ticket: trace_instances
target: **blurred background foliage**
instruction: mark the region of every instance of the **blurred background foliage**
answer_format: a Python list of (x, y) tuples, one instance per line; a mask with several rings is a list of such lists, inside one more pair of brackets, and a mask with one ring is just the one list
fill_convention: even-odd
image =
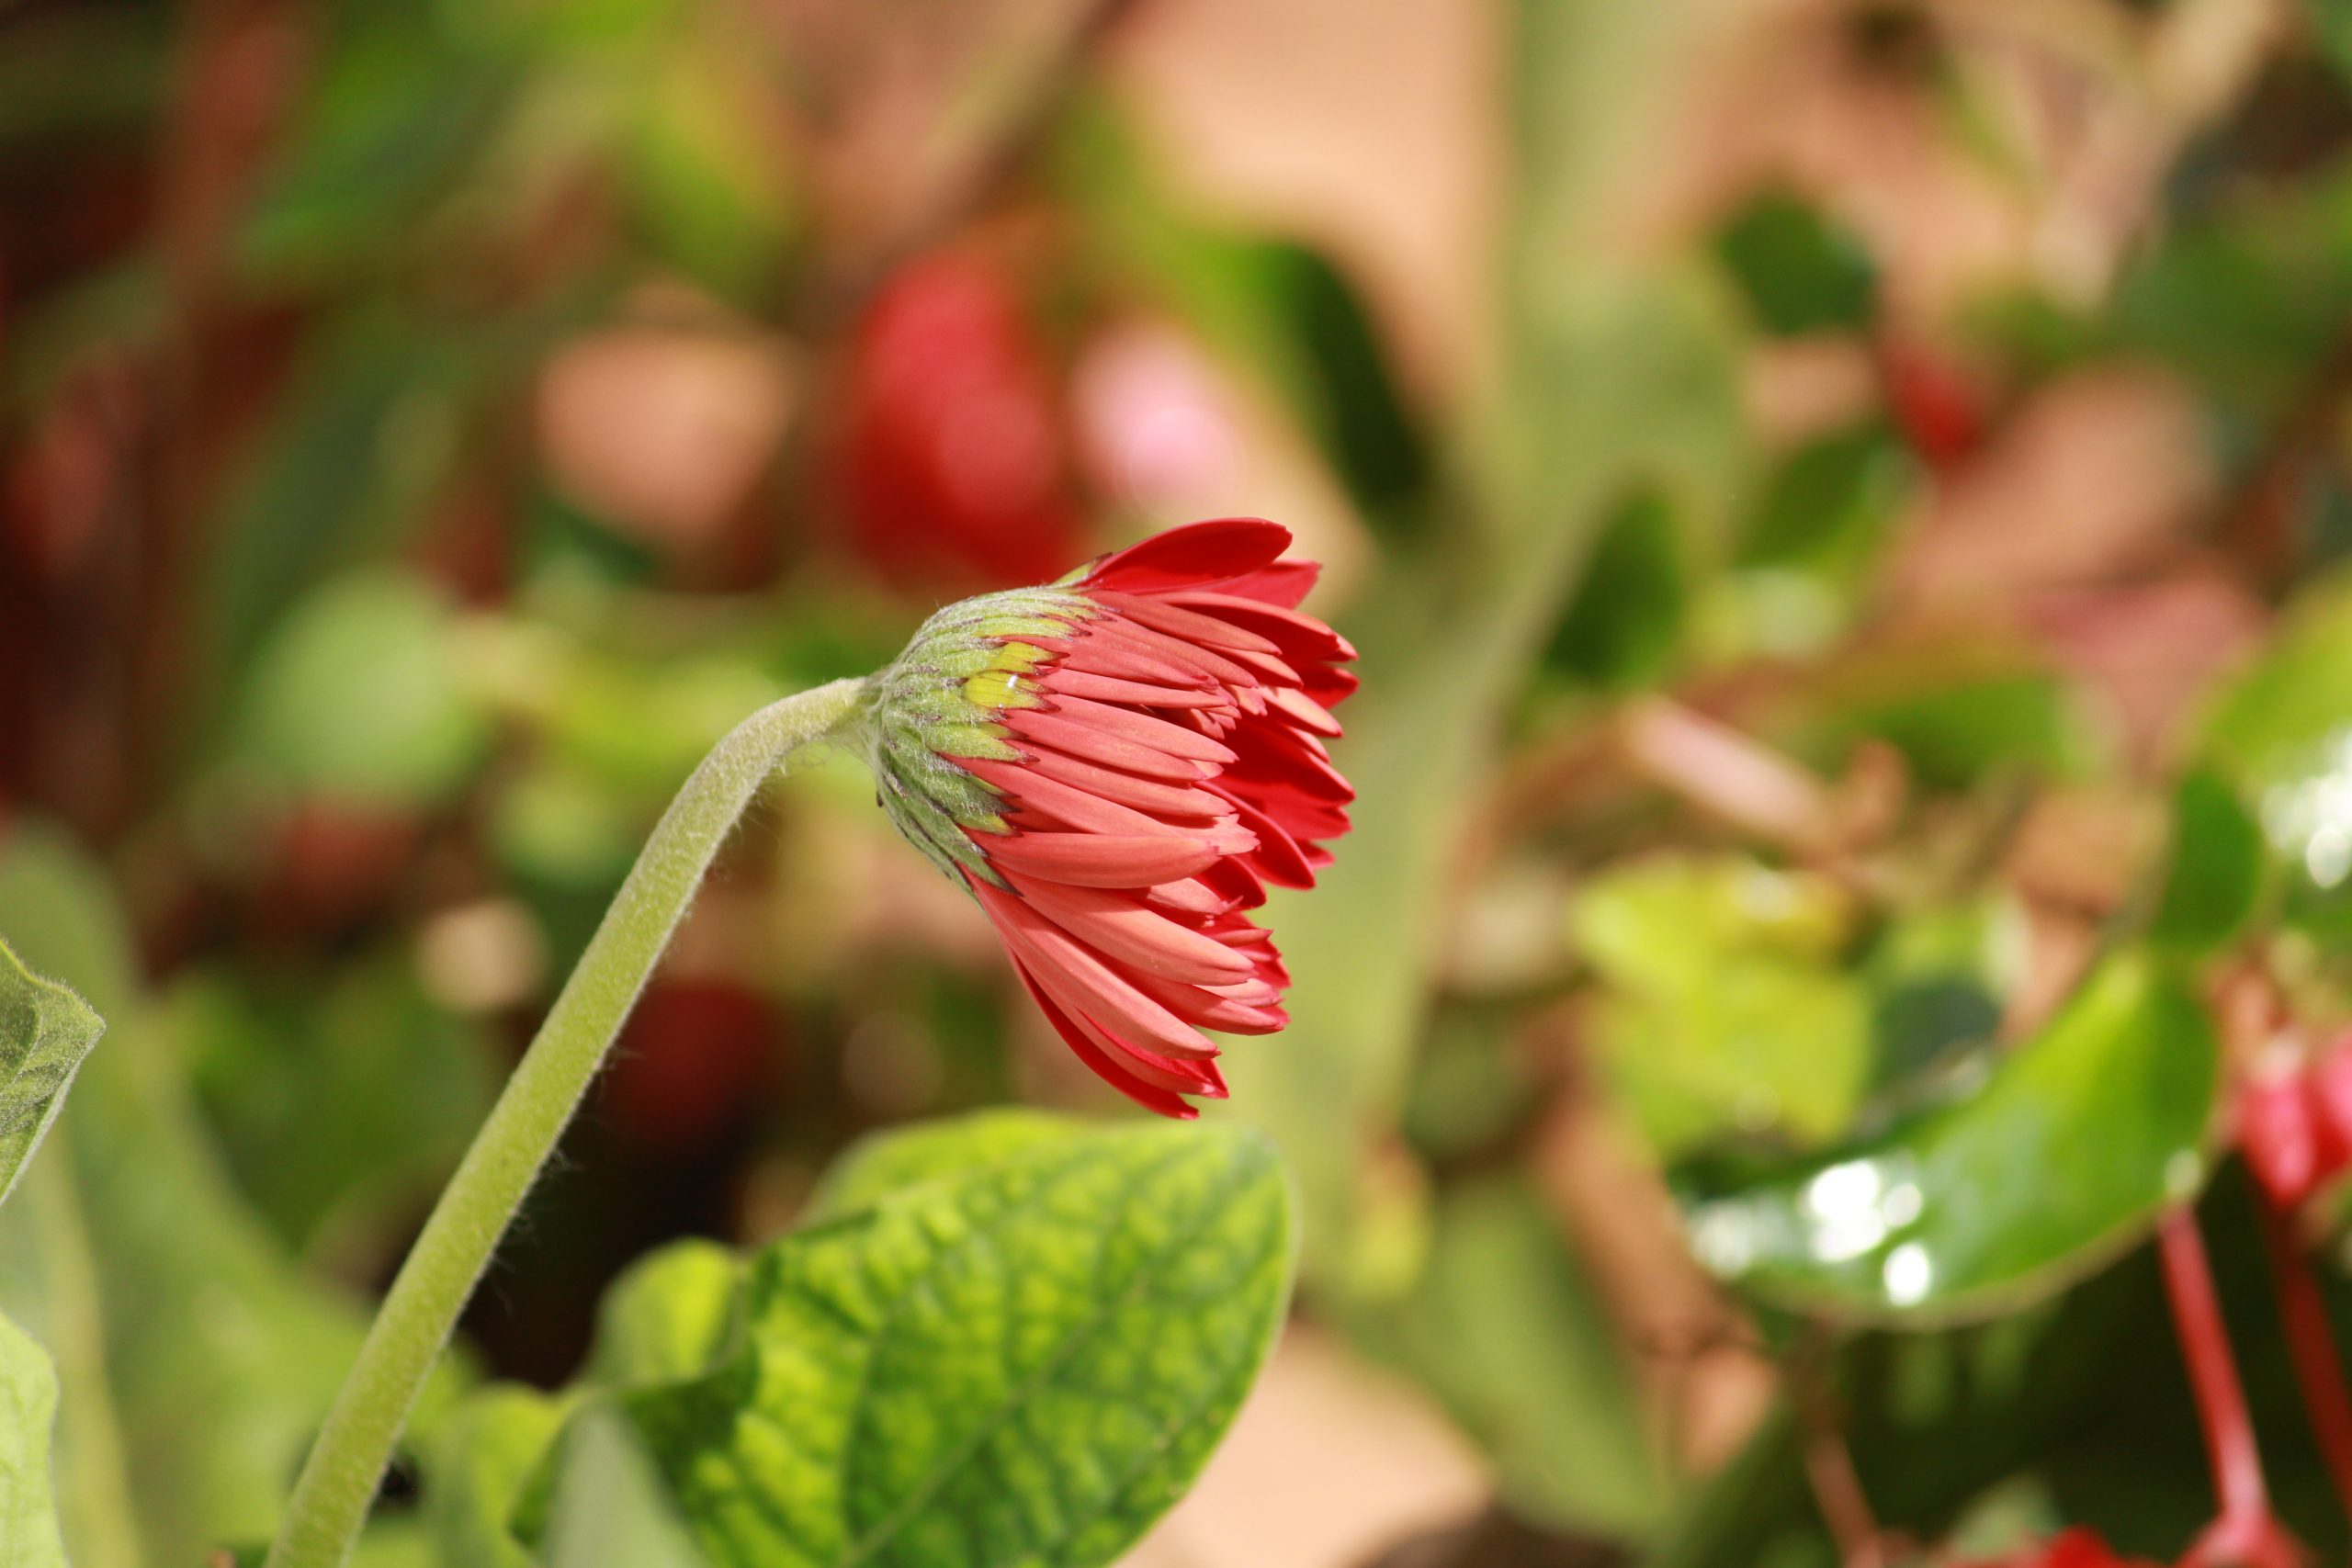
[[(2211, 1510), (2188, 1393), (2144, 1241), (2159, 1209), (2199, 1193), (2278, 1494), (2306, 1540), (2346, 1545), (2278, 1340), (2248, 1189), (2227, 1158), (2231, 1081), (2345, 1024), (2352, 896), (2352, 13), (2335, 0), (0, 0), (0, 919), (33, 965), (75, 976), (113, 1026), (0, 1236), (0, 1301), (58, 1362), (60, 1498), (77, 1563), (119, 1568), (264, 1536), (360, 1323), (667, 795), (718, 734), (772, 695), (876, 666), (945, 597), (1041, 578), (1160, 525), (1225, 513), (1275, 515), (1331, 567), (1317, 604), (1364, 651), (1342, 757), (1363, 805), (1323, 888), (1272, 909), (1298, 980), (1290, 1031), (1234, 1051), (1232, 1116), (1273, 1133), (1303, 1196), (1306, 1282), (1288, 1336), (1221, 1461), (1131, 1562), (1353, 1568), (1836, 1562), (1817, 1490), (1844, 1472), (1895, 1539), (1981, 1551), (2073, 1520), (2143, 1553), (2176, 1552)], [(483, 1295), (368, 1546), (370, 1562), (462, 1562), (468, 1508), (515, 1487), (557, 1417), (536, 1393), (581, 1369), (608, 1282), (679, 1237), (763, 1243), (804, 1213), (826, 1162), (876, 1127), (1011, 1100), (1111, 1109), (1019, 998), (977, 913), (891, 838), (854, 764), (779, 787), (724, 860)], [(559, 1494), (626, 1516), (627, 1462), (583, 1451)], [(2308, 1215), (2331, 1308), (2352, 1322), (2333, 1199)], [(2253, 1031), (2215, 998), (2252, 971), (2282, 1010)]]

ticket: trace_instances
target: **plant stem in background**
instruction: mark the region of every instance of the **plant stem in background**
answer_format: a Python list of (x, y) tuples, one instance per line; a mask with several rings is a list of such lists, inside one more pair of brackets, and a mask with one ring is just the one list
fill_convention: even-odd
[(2219, 1517), (2182, 1561), (2185, 1565), (2238, 1563), (2252, 1568), (2288, 1568), (2301, 1558), (2272, 1513), (2251, 1420), (2231, 1348), (2206, 1253), (2193, 1212), (2185, 1208), (2168, 1214), (2157, 1230), (2165, 1282), (2214, 1475)]
[(297, 1482), (266, 1568), (334, 1568), (344, 1561), (361, 1529), (405, 1421), (502, 1235), (581, 1100), (718, 850), (762, 785), (800, 749), (837, 734), (857, 713), (866, 683), (846, 679), (772, 705), (748, 718), (712, 749), (665, 812), (411, 1251), (373, 1324)]
[(2265, 1244), (2272, 1269), (2279, 1309), (2298, 1382), (2319, 1448), (2347, 1518), (2352, 1518), (2352, 1397), (2347, 1397), (2341, 1359), (2329, 1325), (2325, 1304), (2290, 1215), (2257, 1196)]

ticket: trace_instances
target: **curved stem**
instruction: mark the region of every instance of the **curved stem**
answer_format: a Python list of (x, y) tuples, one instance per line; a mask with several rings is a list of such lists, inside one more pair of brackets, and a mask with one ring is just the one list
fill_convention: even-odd
[(345, 1560), (365, 1520), (406, 1418), (508, 1224), (573, 1113), (719, 848), (763, 784), (799, 749), (835, 733), (855, 714), (865, 682), (845, 679), (773, 705), (752, 716), (713, 748), (666, 811), (411, 1250), (370, 1329), (300, 1473), (266, 1568), (334, 1568)]

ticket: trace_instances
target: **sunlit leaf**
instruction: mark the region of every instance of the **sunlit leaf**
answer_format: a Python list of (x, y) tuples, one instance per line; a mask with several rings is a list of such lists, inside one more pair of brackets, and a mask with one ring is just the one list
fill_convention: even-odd
[(778, 1241), (751, 1262), (740, 1348), (700, 1379), (618, 1395), (714, 1568), (825, 1568), (876, 1562), (1108, 1563), (1184, 1491), (1238, 1408), (1280, 1324), (1292, 1252), (1285, 1181), (1268, 1145), (1244, 1131), (1148, 1125), (1071, 1134), (968, 1169), (885, 1190), (868, 1206)]
[(6, 1199), (62, 1108), (74, 1076), (105, 1029), (105, 1021), (71, 988), (29, 972), (4, 938), (0, 937), (0, 1200)]
[(2014, 1308), (2084, 1275), (2141, 1235), (2161, 1209), (2195, 1193), (2208, 1171), (2206, 1143), (2217, 1097), (2218, 1045), (2197, 997), (2154, 958), (2127, 953), (2109, 959), (2041, 1034), (2013, 1050), (1966, 1098), (1916, 1113), (1866, 1142), (1690, 1202), (1688, 1222), (1696, 1253), (1722, 1276), (1763, 1298), (1829, 1317), (1945, 1322)]
[(1829, 961), (1849, 920), (1845, 897), (1828, 882), (1737, 860), (1699, 861), (1663, 857), (1618, 867), (1584, 888), (1570, 917), (1577, 945), (1604, 981), (1589, 1017), (1594, 1038), (1624, 1104), (1662, 1156), (1670, 1158), (1728, 1130), (1776, 1127), (1807, 1143), (1842, 1132), (1872, 1073), (1872, 1001), (1860, 983)]

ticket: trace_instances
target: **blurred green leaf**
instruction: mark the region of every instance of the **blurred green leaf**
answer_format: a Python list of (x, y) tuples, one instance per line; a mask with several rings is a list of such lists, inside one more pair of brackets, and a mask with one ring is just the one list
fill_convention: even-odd
[(384, 950), (317, 977), (296, 974), (239, 987), (225, 972), (198, 973), (173, 989), (164, 1012), (232, 1167), (280, 1235), (300, 1254), (338, 1256), (338, 1243), (373, 1240), (383, 1225), (405, 1223), (451, 1171), (486, 1114), (496, 1088), (503, 1051), (481, 1029), (426, 998), (409, 953)]
[(1862, 330), (1870, 324), (1875, 309), (1876, 277), (1872, 261), (1854, 236), (1831, 223), (1816, 207), (1790, 193), (1775, 191), (1757, 197), (1735, 213), (1715, 237), (1715, 254), (1739, 283), (1758, 324), (1770, 335), (1783, 337), (1837, 330)]
[(568, 1404), (563, 1400), (514, 1384), (493, 1384), (473, 1392), (424, 1438), (427, 1465), (424, 1495), (424, 1521), (444, 1568), (531, 1568), (537, 1560), (514, 1535), (509, 1526), (518, 1502), (559, 1433)]
[(274, 632), (254, 660), (245, 700), (242, 750), (293, 790), (368, 806), (418, 806), (443, 799), (466, 781), (488, 742), (488, 726), (460, 678), (452, 606), (420, 580), (396, 571), (369, 569), (313, 590)]
[(2030, 937), (2023, 912), (2007, 898), (1993, 897), (1958, 904), (1904, 911), (1893, 918), (1874, 941), (1860, 972), (1872, 997), (1876, 1090), (1894, 1088), (1940, 1065), (1955, 1048), (1984, 1044), (1996, 1038), (2005, 998), (2025, 980)]
[(661, 1477), (627, 1423), (608, 1408), (593, 1407), (582, 1414), (563, 1440), (564, 1454), (546, 1554), (548, 1568), (701, 1568), (705, 1561), (695, 1546), (686, 1525), (664, 1494)]
[(1779, 462), (1740, 525), (1736, 559), (1744, 567), (1806, 567), (1843, 582), (1858, 576), (1872, 560), (1894, 522), (1914, 466), (1889, 425), (1874, 418), (1800, 445)]
[(1605, 983), (1589, 1017), (1594, 1038), (1623, 1101), (1662, 1156), (1670, 1159), (1730, 1130), (1780, 1129), (1804, 1143), (1818, 1142), (1845, 1129), (1872, 1073), (1871, 1003), (1860, 984), (1830, 963), (1849, 917), (1842, 894), (1825, 879), (1773, 871), (1750, 861), (1659, 857), (1614, 868), (1588, 885), (1571, 908), (1575, 943)]
[(2195, 1192), (2207, 1174), (2206, 1141), (2217, 1098), (2218, 1044), (2198, 998), (2166, 967), (2144, 953), (2109, 957), (2044, 1031), (2004, 1057), (1973, 1095), (1910, 1115), (1868, 1141), (1689, 1204), (1694, 1250), (1717, 1273), (1764, 1299), (1825, 1316), (1863, 1320), (1942, 1322), (2014, 1309), (2083, 1276), (2142, 1235), (2160, 1210)]
[(2184, 777), (2176, 790), (2173, 809), (2174, 840), (2171, 861), (2150, 932), (2151, 940), (2193, 953), (2208, 953), (2224, 944), (2242, 929), (2253, 910), (2264, 880), (2266, 856), (2261, 828), (2229, 787), (2209, 772), (2196, 771)]
[(291, 133), (275, 141), (280, 155), (239, 239), (241, 259), (261, 279), (330, 279), (373, 268), (407, 247), (430, 206), (449, 195), (467, 161), (481, 154), (514, 95), (520, 62), (463, 44), (467, 30), (450, 28), (444, 7), (343, 5), (329, 8), (335, 23), (320, 74)]
[(1897, 749), (1918, 781), (1937, 789), (1965, 790), (1990, 771), (2018, 769), (2055, 778), (2075, 777), (2098, 753), (2103, 734), (2060, 677), (2032, 664), (2022, 650), (1986, 646), (1923, 645), (1889, 649), (1840, 673), (1827, 691), (1809, 744), (1826, 755), (1840, 755), (1860, 739), (1879, 739)]
[(602, 1385), (618, 1387), (680, 1381), (707, 1373), (724, 1353), (738, 1325), (743, 1270), (736, 1253), (716, 1242), (690, 1239), (674, 1243), (638, 1260), (608, 1289), (599, 1306), (597, 1334), (585, 1377)]
[(10, 1568), (67, 1568), (67, 1559), (52, 1495), (50, 1445), (59, 1391), (57, 1374), (40, 1347), (5, 1316), (0, 1316), (0, 1562)]
[(420, 522), (430, 497), (446, 480), (458, 454), (460, 395), (470, 389), (482, 364), (504, 348), (514, 328), (468, 333), (417, 318), (400, 306), (370, 305), (311, 335), (258, 445), (243, 470), (225, 486), (207, 562), (204, 607), (210, 649), (232, 674), (273, 624), (320, 578), (375, 555)]
[(2248, 183), (2246, 195), (2199, 221), (2180, 225), (2152, 247), (2120, 282), (2110, 313), (2110, 348), (2158, 356), (2189, 378), (2203, 396), (2243, 412), (2278, 412), (2292, 401), (2352, 317), (2352, 170), (2338, 166), (2316, 180)]
[(1613, 513), (1600, 534), (1581, 582), (1554, 634), (1545, 656), (1549, 665), (1603, 690), (1623, 693), (1653, 684), (1668, 671), (1680, 641), (1687, 592), (1681, 539), (1670, 502), (1652, 491), (1630, 499)]
[(28, 1161), (63, 1106), (67, 1090), (83, 1061), (105, 1031), (105, 1021), (69, 987), (29, 972), (0, 934), (0, 1201), (12, 1191)]
[(884, 1191), (869, 1206), (777, 1241), (752, 1260), (741, 1348), (703, 1378), (618, 1395), (714, 1565), (770, 1568), (952, 1556), (972, 1563), (1109, 1563), (1184, 1491), (1238, 1407), (1281, 1323), (1292, 1254), (1286, 1184), (1270, 1146), (1240, 1130), (1147, 1125), (1069, 1133), (970, 1170)]
[(1489, 1176), (1450, 1190), (1439, 1201), (1428, 1265), (1411, 1293), (1374, 1314), (1350, 1318), (1356, 1337), (1375, 1355), (1412, 1371), (1492, 1459), (1504, 1501), (1525, 1517), (1562, 1528), (1631, 1537), (1657, 1524), (1667, 1495), (1630, 1366), (1607, 1308), (1539, 1197), (1515, 1178)]
[[(219, 1541), (265, 1539), (274, 1529), (287, 1486), (358, 1345), (362, 1322), (355, 1308), (296, 1272), (260, 1221), (242, 1203), (204, 1137), (178, 1063), (147, 1018), (135, 982), (129, 937), (102, 873), (62, 837), (20, 823), (0, 845), (0, 917), (29, 963), (69, 982), (111, 1021), (107, 1048), (90, 1055), (51, 1137), (52, 1156), (28, 1173), (23, 1200), (0, 1211), (0, 1304), (57, 1350), (65, 1395), (59, 1436), (60, 1482), (71, 1549), (92, 1568), (115, 1568), (128, 1560), (91, 1538), (135, 1524), (148, 1561), (188, 1563)], [(117, 1499), (76, 1511), (73, 1498)]]

